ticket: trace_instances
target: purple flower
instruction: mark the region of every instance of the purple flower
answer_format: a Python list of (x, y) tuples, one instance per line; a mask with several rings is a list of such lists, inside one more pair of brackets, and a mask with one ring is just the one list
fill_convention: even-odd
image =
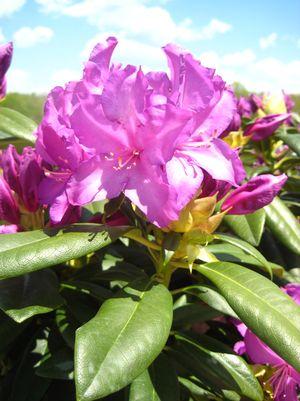
[(210, 69), (204, 67), (189, 54), (173, 45), (168, 45), (164, 48), (171, 71), (170, 77), (164, 72), (151, 72), (145, 75), (142, 70), (130, 65), (123, 68), (119, 65), (110, 65), (110, 59), (117, 42), (115, 38), (109, 38), (106, 45), (98, 44), (94, 49), (89, 60), (86, 64), (82, 81), (68, 83), (65, 89), (56, 87), (49, 95), (43, 120), (38, 131), (37, 150), (53, 168), (48, 174), (47, 180), (41, 184), (40, 197), (47, 203), (55, 206), (58, 212), (69, 204), (81, 206), (95, 200), (110, 199), (116, 197), (122, 192), (143, 211), (149, 220), (159, 226), (167, 226), (170, 221), (177, 219), (182, 208), (194, 197), (201, 186), (205, 171), (214, 179), (225, 181), (236, 187), (246, 175), (237, 153), (219, 138), (231, 121), (236, 108), (232, 91), (226, 88), (224, 81)]
[(20, 219), (19, 209), (11, 189), (5, 180), (0, 175), (0, 220), (4, 220), (6, 222), (17, 225), (19, 223)]
[(262, 99), (258, 96), (254, 94), (252, 94), (248, 97), (240, 97), (239, 101), (238, 99), (237, 110), (240, 116), (246, 118), (250, 119), (254, 113), (256, 113), (258, 109), (263, 107)]
[[(254, 364), (265, 364), (269, 365), (275, 370), (269, 381), (269, 383), (272, 387), (275, 401), (298, 401), (297, 393), (297, 389), (300, 389), (300, 374), (291, 366), (273, 351), (254, 334), (241, 322), (233, 318), (232, 321), (244, 339), (236, 343), (233, 349), (240, 355), (246, 353)], [(300, 284), (289, 284), (281, 289), (292, 297), (296, 303), (300, 304)]]
[(284, 100), (287, 112), (289, 113), (292, 112), (293, 109), (295, 105), (295, 103), (291, 97), (291, 96), (287, 94), (283, 91)]
[(263, 207), (272, 202), (274, 198), (283, 186), (288, 177), (284, 174), (277, 176), (275, 176), (268, 174), (252, 177), (248, 182), (233, 190), (223, 203), (221, 209), (223, 211), (228, 210), (228, 214), (242, 215), (252, 213), (258, 209)]
[(0, 46), (0, 100), (4, 98), (6, 93), (6, 80), (5, 76), (10, 66), (12, 58), (13, 50), (13, 44), (10, 42), (8, 43)]
[(20, 231), (20, 227), (17, 225), (12, 224), (10, 225), (0, 225), (0, 234), (9, 234), (18, 233), (16, 232)]
[(18, 204), (28, 212), (35, 212), (40, 206), (38, 198), (38, 188), (43, 175), (43, 171), (41, 165), (41, 158), (36, 153), (34, 149), (30, 147), (25, 147), (21, 155), (20, 156), (13, 145), (9, 145), (7, 149), (2, 152), (1, 162), (1, 166), (3, 170), (3, 176), (10, 188), (10, 189), (14, 191), (18, 199)]
[(265, 139), (271, 135), (278, 129), (281, 124), (289, 119), (290, 114), (275, 114), (271, 115), (268, 115), (264, 117), (260, 118), (249, 124), (247, 126), (244, 133), (245, 136), (251, 135), (251, 139), (255, 141), (259, 141)]

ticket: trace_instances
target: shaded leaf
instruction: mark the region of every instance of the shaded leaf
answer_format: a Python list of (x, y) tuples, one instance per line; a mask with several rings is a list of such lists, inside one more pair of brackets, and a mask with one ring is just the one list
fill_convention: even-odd
[(125, 287), (117, 296), (104, 302), (96, 316), (86, 324), (77, 330), (75, 349), (75, 377), (78, 400), (83, 401), (91, 401), (108, 395), (119, 390), (131, 382), (147, 368), (162, 350), (168, 337), (172, 319), (172, 298), (165, 286), (144, 280), (138, 280)]
[(241, 238), (249, 243), (254, 246), (258, 246), (263, 232), (265, 221), (265, 213), (264, 209), (260, 209), (254, 213), (246, 215), (228, 215), (224, 216), (224, 220), (228, 226), (232, 229), (232, 231), (236, 234)]
[(133, 381), (130, 387), (129, 394), (129, 401), (179, 401), (179, 385), (176, 373), (171, 361), (165, 354), (160, 354), (160, 355), (151, 366)]
[(243, 250), (257, 260), (262, 268), (269, 273), (272, 278), (272, 271), (271, 267), (269, 263), (259, 251), (251, 245), (244, 241), (229, 235), (219, 233), (215, 235), (215, 239), (220, 239), (225, 242), (234, 245)]
[(177, 341), (174, 348), (179, 359), (193, 374), (215, 391), (223, 392), (226, 390), (234, 391), (253, 400), (259, 401), (263, 399), (263, 393), (260, 386), (251, 369), (243, 359), (243, 358), (237, 355), (228, 347), (222, 343), (206, 335), (198, 335), (194, 337), (176, 333), (175, 337)]
[(0, 281), (0, 308), (9, 316), (14, 320), (19, 323), (35, 315), (49, 312), (58, 307), (64, 302), (63, 298), (59, 295), (59, 284), (55, 273), (49, 270), (44, 270), (22, 276)]

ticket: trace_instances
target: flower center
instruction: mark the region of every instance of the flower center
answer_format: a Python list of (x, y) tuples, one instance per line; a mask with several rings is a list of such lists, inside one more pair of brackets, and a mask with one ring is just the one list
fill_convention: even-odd
[(114, 161), (116, 163), (113, 167), (114, 170), (120, 170), (124, 168), (129, 169), (130, 169), (136, 165), (136, 162), (140, 155), (141, 151), (137, 150), (132, 150), (134, 151), (126, 151), (122, 153), (116, 154), (112, 152), (108, 153), (110, 154), (105, 155), (105, 159), (110, 161)]

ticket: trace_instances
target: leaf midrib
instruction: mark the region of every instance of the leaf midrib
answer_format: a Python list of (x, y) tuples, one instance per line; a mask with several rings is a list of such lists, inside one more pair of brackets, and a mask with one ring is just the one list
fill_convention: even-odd
[(98, 369), (98, 371), (87, 388), (84, 393), (85, 397), (89, 390), (92, 387), (100, 372), (101, 368), (103, 364), (123, 333), (124, 332), (131, 321), (138, 308), (139, 308), (141, 304), (145, 294), (147, 290), (152, 283), (150, 281), (146, 286), (142, 293), (141, 292), (140, 298), (133, 310), (128, 320), (116, 338), (113, 342), (112, 345), (107, 352), (104, 357), (101, 364)]

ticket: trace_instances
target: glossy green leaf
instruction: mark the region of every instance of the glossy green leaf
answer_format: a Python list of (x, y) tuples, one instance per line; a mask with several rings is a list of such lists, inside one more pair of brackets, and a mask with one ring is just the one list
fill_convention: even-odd
[[(261, 268), (261, 263), (255, 258), (236, 246), (231, 244), (226, 244), (223, 243), (219, 244), (211, 244), (207, 246), (207, 250), (215, 255), (218, 259), (222, 261), (231, 262), (239, 264), (244, 264)], [(274, 274), (282, 276), (284, 269), (281, 265), (268, 261), (268, 263), (272, 270)]]
[(179, 401), (179, 385), (176, 373), (171, 361), (165, 354), (161, 354), (154, 362), (151, 366), (133, 381), (130, 387), (129, 394), (129, 401)]
[(262, 268), (269, 273), (272, 278), (273, 272), (272, 274), (272, 269), (269, 263), (259, 251), (251, 245), (244, 241), (229, 235), (225, 234), (217, 233), (215, 236), (216, 240), (217, 239), (223, 240), (222, 241), (236, 246), (255, 258), (259, 263)]
[(237, 355), (228, 347), (222, 343), (208, 336), (200, 335), (193, 337), (181, 334), (175, 334), (176, 342), (174, 348), (175, 352), (174, 357), (178, 356), (178, 362), (182, 363), (193, 374), (201, 379), (206, 385), (210, 385), (215, 390), (223, 391), (227, 390), (234, 391), (243, 396), (256, 401), (261, 401), (263, 398), (262, 390), (251, 369), (243, 359)]
[(216, 395), (215, 395), (210, 391), (207, 390), (198, 384), (196, 378), (192, 378), (188, 379), (184, 377), (179, 377), (179, 382), (182, 387), (186, 390), (193, 396), (192, 401), (210, 401), (216, 399)]
[(239, 317), (253, 332), (296, 369), (300, 370), (300, 307), (288, 296), (284, 293), (271, 281), (259, 274), (236, 264), (223, 262), (213, 262), (194, 268), (214, 283)]
[(188, 294), (194, 295), (195, 296), (212, 308), (220, 312), (236, 318), (237, 316), (228, 303), (224, 297), (219, 293), (217, 289), (211, 286), (204, 284), (200, 284), (198, 285), (193, 285), (182, 288), (181, 292)]
[(95, 251), (109, 244), (128, 230), (126, 227), (108, 227), (95, 224), (78, 224), (59, 230), (54, 228), (45, 230), (40, 230), (11, 234), (5, 234), (1, 235), (0, 250), (0, 279), (10, 278), (28, 273), (61, 263), (65, 262), (71, 259), (80, 257), (87, 254)]
[(0, 308), (9, 316), (14, 320), (19, 323), (35, 315), (49, 312), (60, 306), (64, 301), (59, 292), (59, 284), (55, 273), (49, 270), (44, 270), (22, 276), (0, 281)]
[(228, 215), (224, 216), (224, 220), (228, 226), (232, 229), (232, 231), (236, 234), (241, 238), (249, 243), (254, 246), (258, 246), (263, 232), (265, 221), (265, 212), (262, 208), (254, 213), (246, 215)]
[(275, 237), (289, 249), (295, 253), (300, 254), (300, 224), (292, 213), (280, 198), (276, 197), (271, 204), (265, 207), (266, 215), (266, 223), (269, 228), (272, 232)]
[(172, 320), (172, 299), (171, 295), (165, 286), (144, 280), (138, 280), (125, 287), (117, 296), (104, 302), (96, 316), (90, 321), (77, 330), (75, 348), (75, 377), (78, 401), (91, 401), (108, 395), (124, 387), (145, 371), (162, 350), (168, 338)]
[(33, 133), (37, 128), (37, 124), (33, 121), (27, 117), (20, 113), (14, 110), (4, 107), (0, 107), (0, 129), (3, 133), (8, 134), (14, 137), (22, 138), (31, 143), (35, 143), (36, 138)]
[(298, 133), (289, 134), (285, 132), (279, 132), (281, 133), (277, 133), (276, 136), (279, 140), (280, 139), (286, 144), (295, 152), (300, 156), (300, 134)]

